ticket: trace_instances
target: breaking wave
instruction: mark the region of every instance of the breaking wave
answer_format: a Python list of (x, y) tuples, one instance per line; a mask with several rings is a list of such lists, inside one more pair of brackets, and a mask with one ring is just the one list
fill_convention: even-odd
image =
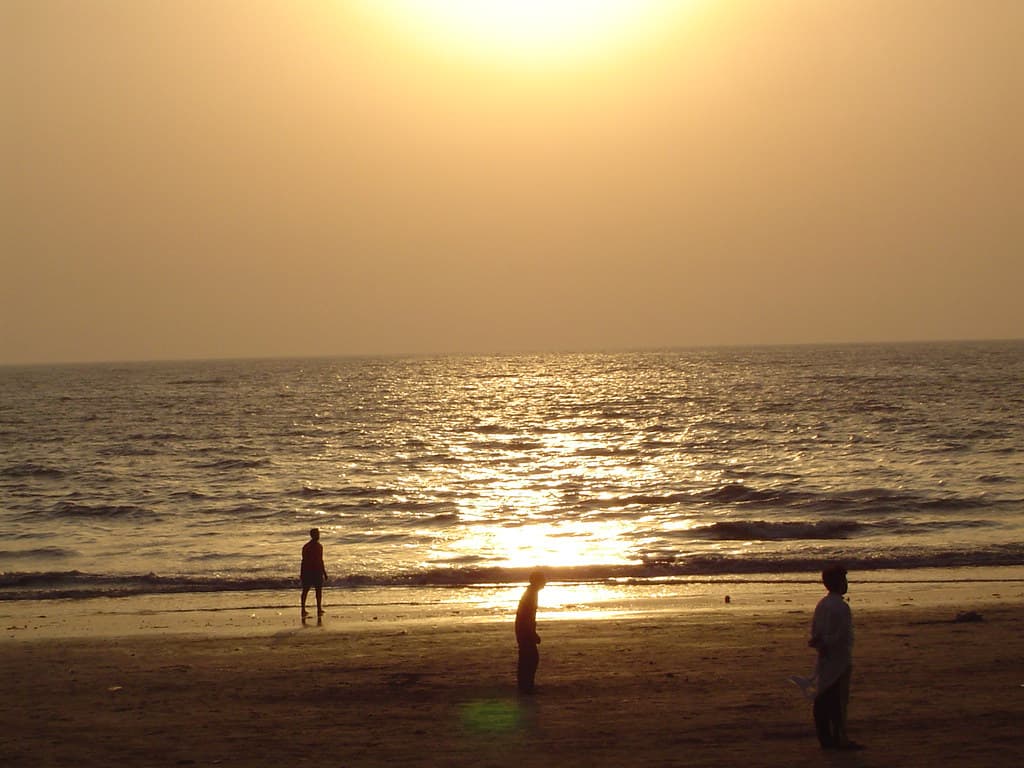
[[(294, 590), (299, 586), (294, 576), (269, 577), (225, 577), (163, 576), (152, 573), (136, 575), (110, 575), (69, 571), (0, 573), (0, 600), (83, 599), (97, 597), (120, 597), (153, 594)], [(551, 582), (661, 583), (668, 579), (699, 580), (703, 577), (730, 577), (747, 581), (759, 581), (758, 576), (775, 580), (781, 575), (817, 574), (822, 566), (822, 557), (735, 557), (717, 554), (685, 555), (652, 555), (634, 563), (605, 565), (551, 567), (545, 569)], [(926, 550), (857, 555), (842, 560), (849, 569), (859, 571), (1011, 566), (1024, 565), (1024, 544), (1008, 544), (979, 550)], [(521, 583), (527, 579), (531, 569), (481, 566), (455, 567), (434, 568), (395, 574), (352, 573), (331, 580), (332, 589), (347, 589), (409, 586), (424, 587), (453, 587)]]

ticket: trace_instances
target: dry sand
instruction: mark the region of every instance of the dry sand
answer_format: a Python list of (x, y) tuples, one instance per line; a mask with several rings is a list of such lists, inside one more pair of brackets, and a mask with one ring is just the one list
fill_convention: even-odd
[(0, 711), (0, 765), (5, 766), (460, 766), (1004, 766), (1024, 764), (1024, 603), (1017, 599), (984, 605), (980, 622), (954, 622), (954, 606), (855, 609), (857, 639), (849, 734), (867, 748), (857, 753), (823, 753), (815, 743), (809, 705), (785, 677), (809, 672), (813, 658), (805, 643), (812, 604), (759, 611), (720, 610), (581, 621), (540, 621), (543, 640), (538, 694), (524, 700), (514, 692), (515, 648), (507, 622), (392, 623), (345, 632), (312, 626), (267, 634), (122, 636), (4, 641), (0, 645), (4, 689)]

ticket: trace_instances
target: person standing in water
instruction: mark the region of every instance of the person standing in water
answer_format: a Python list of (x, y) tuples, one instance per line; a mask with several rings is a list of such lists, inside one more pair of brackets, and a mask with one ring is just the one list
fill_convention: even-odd
[(535, 691), (535, 676), (539, 663), (539, 646), (541, 639), (536, 630), (536, 613), (538, 605), (538, 592), (546, 585), (546, 578), (541, 571), (536, 571), (530, 575), (529, 583), (519, 602), (515, 620), (515, 631), (518, 648), (517, 681), (519, 692), (529, 694)]
[(858, 745), (847, 738), (846, 724), (852, 666), (853, 632), (852, 611), (842, 596), (848, 591), (847, 571), (841, 564), (832, 564), (822, 571), (822, 581), (829, 593), (817, 603), (813, 618), (809, 646), (817, 650), (817, 694), (814, 699), (813, 714), (818, 739), (823, 749), (860, 749)]
[(323, 557), (323, 548), (319, 541), (320, 535), (319, 529), (313, 528), (309, 530), (310, 540), (302, 547), (302, 557), (300, 571), (300, 578), (302, 587), (301, 598), (301, 615), (303, 619), (308, 617), (306, 606), (308, 594), (311, 588), (315, 590), (318, 617), (323, 617), (322, 595), (323, 587), (328, 578)]

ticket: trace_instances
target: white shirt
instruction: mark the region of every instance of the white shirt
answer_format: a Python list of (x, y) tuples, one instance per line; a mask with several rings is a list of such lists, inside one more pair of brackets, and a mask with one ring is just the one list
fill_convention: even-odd
[(830, 593), (817, 603), (812, 622), (812, 638), (818, 638), (817, 689), (822, 692), (833, 685), (852, 664), (853, 634), (852, 611), (839, 593)]

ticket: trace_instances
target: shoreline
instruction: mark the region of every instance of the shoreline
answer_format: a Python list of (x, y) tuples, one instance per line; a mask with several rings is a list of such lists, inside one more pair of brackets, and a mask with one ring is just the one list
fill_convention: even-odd
[(163, 632), (69, 639), (54, 637), (0, 644), (0, 671), (9, 682), (0, 707), (5, 766), (211, 765), (249, 767), (289, 765), (396, 766), (706, 766), (737, 765), (796, 768), (821, 765), (890, 768), (931, 764), (977, 768), (1020, 763), (1024, 753), (1018, 727), (1024, 714), (1024, 599), (1006, 597), (983, 605), (981, 622), (956, 622), (954, 604), (853, 607), (857, 635), (849, 728), (851, 737), (867, 747), (860, 753), (823, 753), (816, 743), (809, 705), (786, 677), (809, 672), (814, 660), (806, 641), (813, 604), (770, 604), (738, 610), (647, 613), (589, 621), (540, 613), (541, 659), (536, 697), (519, 697), (514, 691), (515, 649), (509, 621), (370, 622), (349, 633), (326, 621), (323, 631), (301, 629), (200, 635)]
[[(47, 639), (180, 635), (244, 637), (286, 633), (301, 627), (297, 590), (278, 590), (161, 594), (71, 599), (0, 601), (0, 645)], [(812, 610), (823, 589), (817, 579), (806, 574), (776, 574), (763, 576), (629, 584), (601, 583), (550, 583), (541, 596), (539, 615), (541, 621), (591, 621), (680, 615), (722, 618), (737, 615), (769, 615)], [(523, 584), (449, 588), (437, 587), (346, 587), (325, 589), (325, 617), (321, 628), (329, 634), (463, 623), (475, 625), (506, 622), (513, 615)], [(942, 608), (951, 614), (1024, 601), (1024, 566), (1016, 567), (854, 572), (848, 597), (854, 611), (902, 608), (911, 612)], [(305, 627), (317, 626), (313, 619)]]

